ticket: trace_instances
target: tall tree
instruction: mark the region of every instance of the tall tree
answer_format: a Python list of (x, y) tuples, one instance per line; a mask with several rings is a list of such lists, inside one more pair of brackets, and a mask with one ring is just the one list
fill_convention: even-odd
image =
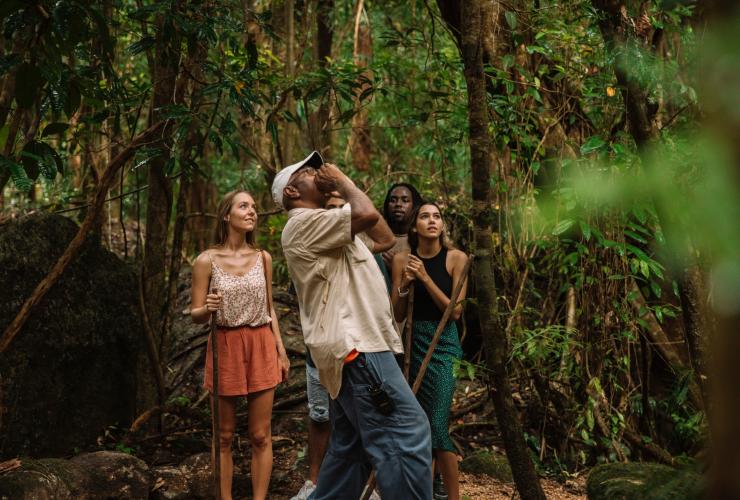
[[(168, 239), (172, 205), (172, 182), (169, 178), (172, 168), (172, 136), (173, 126), (168, 126), (163, 133), (163, 140), (150, 160), (148, 166), (148, 182), (145, 239), (142, 279), (143, 302), (150, 336), (154, 337), (159, 359), (161, 359), (163, 350), (162, 342), (166, 317), (167, 291), (166, 279)], [(150, 121), (158, 121), (165, 120), (173, 105), (180, 103), (182, 96), (177, 94), (183, 89), (176, 84), (180, 71), (181, 49), (181, 38), (174, 14), (182, 12), (183, 2), (177, 1), (172, 3), (173, 10), (157, 14), (155, 21), (155, 50), (153, 65), (150, 69), (153, 88), (150, 115)], [(140, 404), (147, 405), (154, 403), (149, 396)]]
[[(333, 18), (334, 0), (317, 0), (316, 11), (316, 31), (315, 44), (316, 60), (319, 67), (325, 68), (329, 65), (332, 54), (332, 45), (334, 37), (334, 23)], [(309, 134), (313, 149), (318, 150), (326, 157), (331, 158), (332, 137), (331, 122), (331, 93), (327, 93), (320, 102), (319, 107), (313, 117), (313, 123), (309, 123)]]
[(545, 497), (525, 441), (523, 431), (513, 399), (507, 366), (508, 352), (508, 343), (498, 310), (494, 266), (492, 227), (496, 218), (491, 189), (491, 173), (494, 169), (496, 150), (489, 131), (490, 124), (483, 59), (483, 36), (492, 27), (485, 25), (492, 8), (497, 7), (492, 0), (478, 0), (459, 2), (444, 2), (440, 1), (440, 11), (456, 16), (445, 20), (450, 21), (460, 20), (459, 41), (468, 93), (468, 114), (473, 207), (472, 216), (475, 234), (476, 256), (476, 288), (478, 295), (479, 317), (483, 334), (486, 362), (491, 374), (492, 388), (491, 395), (493, 399), (499, 428), (502, 434), (507, 455), (518, 491), (523, 499), (544, 499)]
[[(368, 102), (363, 102), (360, 96), (370, 88), (371, 72), (367, 69), (361, 76), (361, 85), (355, 90), (358, 97), (355, 104), (355, 114), (352, 119), (350, 142), (353, 164), (358, 170), (366, 172), (370, 169), (371, 145), (370, 131), (367, 106)], [(354, 47), (353, 54), (355, 65), (359, 68), (368, 68), (372, 57), (372, 36), (369, 18), (365, 10), (364, 1), (358, 0), (356, 9), (354, 29)]]

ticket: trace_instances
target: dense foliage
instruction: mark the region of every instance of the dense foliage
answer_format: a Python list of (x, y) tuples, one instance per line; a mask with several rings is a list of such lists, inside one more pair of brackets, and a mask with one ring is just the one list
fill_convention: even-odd
[[(711, 323), (704, 315), (705, 277), (711, 252), (727, 255), (737, 231), (727, 227), (721, 206), (733, 207), (731, 185), (706, 168), (717, 145), (699, 141), (703, 114), (698, 77), (706, 16), (690, 2), (518, 1), (494, 4), (481, 42), (496, 166), (492, 173), (494, 261), (500, 332), (479, 332), (475, 293), (465, 314), (474, 335), (500, 335), (509, 345), (508, 365), (524, 410), (527, 444), (541, 467), (564, 472), (599, 462), (641, 458), (692, 461), (705, 435), (704, 344)], [(57, 0), (6, 0), (0, 7), (0, 148), (0, 184), (4, 217), (40, 210), (82, 215), (111, 159), (151, 124), (164, 120), (163, 142), (142, 146), (121, 171), (97, 227), (107, 245), (141, 265), (144, 240), (160, 235), (168, 243), (168, 269), (157, 278), (163, 287), (177, 275), (181, 258), (190, 259), (207, 245), (218, 195), (239, 186), (254, 192), (263, 213), (259, 242), (276, 254), (276, 279), (283, 285), (289, 281), (277, 240), (285, 218), (273, 210), (268, 187), (276, 171), (317, 147), (344, 169), (380, 204), (392, 182), (410, 181), (445, 207), (451, 235), (460, 247), (474, 252), (468, 140), (468, 108), (458, 25), (445, 9), (456, 2), (300, 0)], [(163, 226), (147, 227), (144, 219), (154, 211), (167, 212)], [(487, 367), (466, 360), (467, 375), (487, 378)], [(162, 205), (147, 188), (156, 181), (164, 185)], [(647, 128), (637, 129), (636, 109), (647, 116)], [(681, 205), (680, 199), (698, 199), (695, 211)], [(697, 226), (700, 211), (712, 219)]]

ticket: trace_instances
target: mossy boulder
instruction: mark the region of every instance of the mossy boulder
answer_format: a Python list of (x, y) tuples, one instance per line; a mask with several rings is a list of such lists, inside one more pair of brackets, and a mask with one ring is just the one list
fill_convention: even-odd
[(153, 483), (152, 476), (147, 465), (136, 457), (117, 452), (102, 451), (80, 455), (71, 460), (55, 459), (44, 459), (38, 460), (22, 459), (20, 468), (0, 476), (0, 500), (88, 500), (104, 498), (126, 500), (147, 500)]
[(589, 500), (640, 500), (648, 498), (652, 499), (691, 500), (701, 498), (702, 477), (696, 472), (690, 468), (677, 469), (665, 465), (649, 463), (614, 463), (600, 465), (592, 469), (587, 480), (587, 495)]
[(84, 496), (84, 471), (78, 466), (66, 460), (58, 459), (44, 459), (40, 460), (23, 460), (21, 468), (0, 476), (0, 500), (75, 500)]
[[(136, 413), (137, 361), (144, 355), (136, 276), (131, 267), (103, 248), (91, 235), (81, 252), (34, 310), (23, 328), (0, 358), (0, 406), (3, 410), (0, 432), (0, 457), (27, 456), (35, 457), (69, 455), (75, 448), (90, 446), (108, 425), (129, 425)], [(0, 225), (0, 322), (0, 329), (4, 330), (14, 318), (22, 305), (56, 262), (79, 228), (72, 220), (56, 215), (38, 215)]]
[(473, 474), (485, 474), (496, 479), (503, 482), (509, 483), (513, 482), (513, 478), (510, 466), (507, 459), (504, 455), (494, 453), (486, 451), (481, 451), (473, 454), (465, 458), (460, 465), (460, 469), (465, 472)]

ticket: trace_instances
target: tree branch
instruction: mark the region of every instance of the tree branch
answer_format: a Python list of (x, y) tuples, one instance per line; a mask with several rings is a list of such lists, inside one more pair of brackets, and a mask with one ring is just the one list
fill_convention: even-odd
[(38, 285), (29, 298), (25, 301), (17, 315), (4, 332), (0, 341), (0, 353), (5, 351), (24, 325), (33, 309), (45, 296), (52, 287), (59, 279), (69, 264), (77, 257), (85, 242), (87, 235), (93, 227), (103, 207), (107, 193), (117, 178), (116, 173), (133, 155), (139, 147), (152, 141), (164, 126), (164, 122), (159, 122), (149, 128), (138, 136), (112, 160), (100, 180), (93, 203), (76, 235), (62, 255), (46, 276)]

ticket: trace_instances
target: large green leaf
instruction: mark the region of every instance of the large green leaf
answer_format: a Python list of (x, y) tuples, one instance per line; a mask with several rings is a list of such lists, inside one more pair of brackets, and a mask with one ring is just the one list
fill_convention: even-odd
[(20, 154), (20, 158), (25, 171), (30, 179), (35, 181), (38, 177), (40, 172), (40, 165), (43, 161), (43, 157), (41, 156), (37, 141), (31, 141), (26, 144)]
[(3, 169), (7, 169), (10, 173), (11, 178), (18, 190), (24, 192), (30, 190), (33, 185), (33, 183), (26, 173), (22, 165), (5, 157), (0, 155), (0, 167)]
[(585, 155), (593, 152), (598, 151), (606, 147), (607, 143), (601, 137), (597, 136), (591, 136), (581, 147), (581, 154)]
[(51, 123), (45, 127), (40, 137), (45, 137), (50, 135), (54, 135), (61, 134), (65, 132), (69, 126), (69, 123), (55, 122)]
[(20, 155), (23, 166), (27, 174), (30, 179), (36, 180), (40, 174), (49, 180), (54, 180), (56, 176), (57, 172), (63, 173), (63, 165), (61, 159), (58, 154), (49, 144), (39, 141), (34, 140), (25, 145)]
[(572, 219), (567, 218), (562, 220), (553, 228), (552, 233), (555, 236), (559, 235), (565, 232), (576, 222)]
[(44, 85), (45, 81), (39, 69), (30, 63), (24, 62), (19, 65), (16, 75), (15, 88), (15, 94), (16, 100), (19, 106), (24, 108), (28, 108), (32, 106), (38, 94)]

